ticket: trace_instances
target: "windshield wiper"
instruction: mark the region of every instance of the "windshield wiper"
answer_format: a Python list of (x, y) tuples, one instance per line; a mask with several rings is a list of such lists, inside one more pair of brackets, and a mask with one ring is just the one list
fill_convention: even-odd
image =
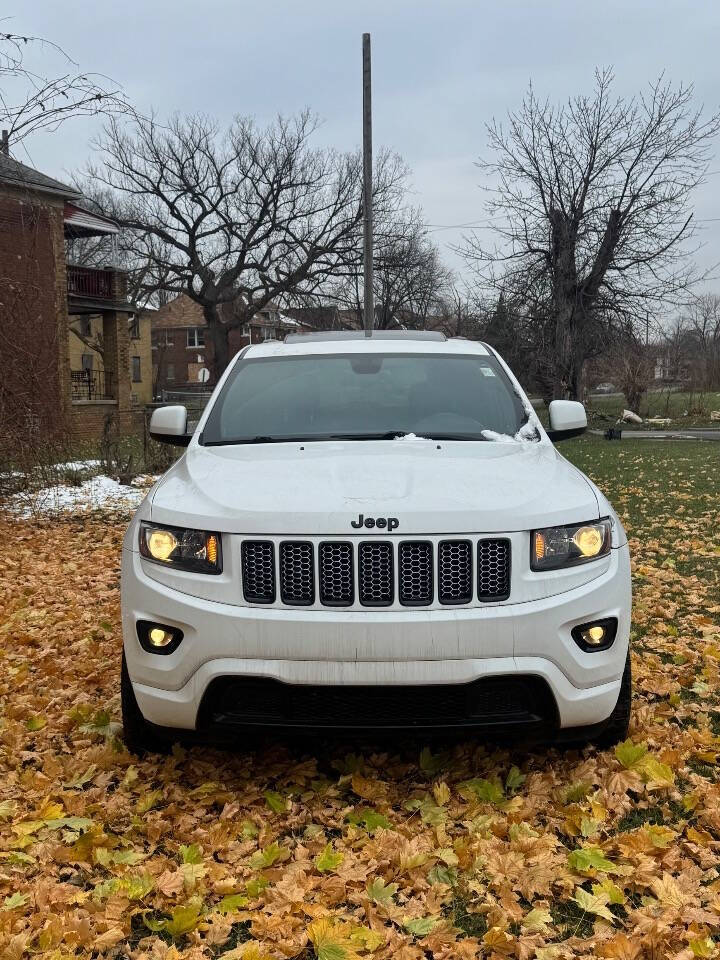
[(366, 440), (393, 440), (413, 436), (420, 440), (473, 441), (484, 441), (488, 439), (480, 434), (461, 434), (432, 432), (415, 434), (411, 431), (401, 431), (397, 430), (383, 433), (351, 434), (332, 434), (329, 439)]
[(287, 442), (305, 442), (304, 438), (263, 435), (252, 436), (254, 437), (202, 441), (204, 446), (225, 446), (249, 444), (274, 443)]
[(472, 442), (477, 441), (487, 441), (487, 438), (481, 434), (466, 434), (438, 433), (434, 432), (424, 436), (428, 439), (435, 440), (460, 441), (468, 441)]
[(332, 434), (328, 435), (327, 439), (338, 440), (391, 440), (401, 438), (408, 435), (408, 431), (398, 430), (374, 433), (360, 433)]

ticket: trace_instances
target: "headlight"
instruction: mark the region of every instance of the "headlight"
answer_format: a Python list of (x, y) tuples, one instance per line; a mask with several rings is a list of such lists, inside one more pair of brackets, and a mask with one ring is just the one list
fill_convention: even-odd
[(142, 522), (140, 526), (139, 537), (140, 552), (142, 556), (152, 561), (179, 569), (210, 574), (219, 574), (222, 570), (221, 542), (219, 534), (192, 529), (157, 526)]
[(531, 531), (531, 569), (538, 571), (556, 569), (581, 564), (608, 554), (611, 546), (611, 521), (607, 518), (587, 523)]

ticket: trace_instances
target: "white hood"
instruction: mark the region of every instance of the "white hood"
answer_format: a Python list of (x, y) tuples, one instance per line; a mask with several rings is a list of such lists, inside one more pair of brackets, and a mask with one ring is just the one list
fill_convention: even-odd
[(353, 528), (359, 517), (397, 518), (396, 536), (510, 532), (598, 518), (598, 501), (589, 482), (547, 442), (451, 442), (404, 438), (393, 441), (274, 443), (216, 447), (199, 447), (195, 441), (158, 484), (152, 496), (151, 519), (155, 522), (209, 529), (229, 533), (283, 535), (383, 535), (388, 529)]

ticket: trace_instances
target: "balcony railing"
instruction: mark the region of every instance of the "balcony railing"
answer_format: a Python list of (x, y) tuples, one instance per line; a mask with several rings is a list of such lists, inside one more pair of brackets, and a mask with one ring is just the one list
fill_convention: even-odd
[(109, 371), (83, 370), (72, 370), (70, 374), (71, 382), (71, 401), (97, 401), (113, 399), (112, 392), (112, 376)]
[(113, 270), (107, 269), (101, 269), (68, 265), (67, 272), (68, 295), (74, 297), (82, 297), (105, 300), (113, 300), (112, 281)]

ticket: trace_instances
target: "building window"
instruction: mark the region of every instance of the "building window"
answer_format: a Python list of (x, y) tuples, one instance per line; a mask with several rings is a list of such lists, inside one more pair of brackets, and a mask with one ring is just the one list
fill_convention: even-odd
[(153, 348), (160, 347), (167, 347), (173, 345), (173, 341), (170, 335), (170, 332), (166, 330), (162, 330), (153, 332)]
[(131, 339), (136, 340), (140, 339), (140, 319), (138, 315), (133, 315), (130, 321), (129, 330)]
[(91, 336), (92, 330), (92, 322), (90, 316), (84, 316), (80, 318), (80, 322), (79, 327), (81, 335), (87, 337)]
[(87, 371), (92, 371), (94, 362), (94, 354), (82, 354), (81, 359), (81, 364), (82, 370)]
[(141, 373), (141, 358), (138, 356), (134, 356), (131, 358), (132, 368), (132, 381), (136, 383), (141, 382), (142, 378)]
[(187, 330), (187, 348), (196, 348), (203, 347), (205, 342), (205, 330), (202, 328), (191, 328)]
[(275, 335), (275, 331), (273, 327), (267, 326), (261, 326), (261, 333), (264, 340), (274, 339)]
[(174, 364), (168, 364), (166, 372), (166, 380), (171, 381), (175, 379), (175, 368)]

